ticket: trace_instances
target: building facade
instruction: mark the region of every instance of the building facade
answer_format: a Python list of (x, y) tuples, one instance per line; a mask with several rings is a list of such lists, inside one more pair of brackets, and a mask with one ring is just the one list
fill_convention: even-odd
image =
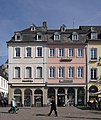
[(8, 97), (8, 75), (5, 70), (5, 68), (2, 64), (0, 67), (0, 105), (2, 105), (2, 100), (3, 102), (5, 98), (7, 101)]
[(88, 80), (87, 85), (87, 91), (88, 95), (87, 93), (88, 97), (87, 95), (87, 101), (92, 101), (97, 100), (98, 102), (100, 98), (101, 100), (101, 92), (100, 94), (101, 88), (101, 26), (95, 26), (91, 27), (88, 27), (89, 31), (88, 33), (87, 44), (88, 44), (87, 47), (88, 45), (87, 50), (87, 70), (88, 68), (87, 73), (87, 82)]
[[(66, 29), (66, 26), (64, 25), (61, 26), (60, 29), (48, 29), (45, 21), (42, 26), (38, 26), (32, 25), (28, 28), (24, 30), (15, 32), (13, 37), (12, 37), (10, 41), (7, 42), (8, 50), (8, 59), (9, 71), (8, 69), (9, 77), (9, 104), (13, 96), (14, 97), (15, 97), (18, 105), (21, 106), (46, 106), (47, 104), (48, 99), (52, 96), (54, 96), (56, 101), (57, 106), (63, 106), (67, 105), (67, 100), (71, 101), (73, 105), (86, 105), (86, 103), (89, 98), (88, 96), (89, 94), (88, 90), (90, 85), (89, 80), (89, 67), (90, 69), (89, 54), (90, 43), (88, 40), (89, 31), (91, 28), (90, 26), (88, 27), (81, 26), (77, 29)], [(99, 52), (100, 50), (100, 44), (99, 46)], [(99, 74), (100, 76), (100, 72), (99, 70)], [(86, 84), (89, 83), (89, 85)]]

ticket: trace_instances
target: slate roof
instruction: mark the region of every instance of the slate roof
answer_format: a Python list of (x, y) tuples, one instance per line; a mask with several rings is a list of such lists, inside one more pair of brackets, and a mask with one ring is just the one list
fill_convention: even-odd
[[(36, 36), (38, 32), (42, 34), (42, 40), (41, 42), (45, 42), (48, 44), (54, 43), (55, 44), (59, 43), (62, 44), (60, 43), (76, 44), (82, 44), (86, 43), (86, 40), (89, 39), (89, 34), (91, 31), (91, 27), (94, 27), (94, 30), (97, 31), (98, 35), (98, 39), (100, 38), (101, 40), (101, 26), (79, 26), (79, 28), (77, 29), (66, 29), (65, 32), (61, 32), (61, 30), (59, 29), (52, 29), (44, 28), (43, 26), (39, 26), (37, 27), (36, 27), (35, 31), (31, 31), (31, 28), (30, 27), (20, 31), (15, 32), (15, 34), (18, 33), (20, 33), (22, 37), (22, 40), (20, 41), (15, 41), (15, 37), (13, 36), (10, 41), (6, 42), (9, 43), (18, 43), (22, 42), (20, 43), (25, 42), (39, 42), (41, 41), (37, 41), (36, 38)], [(71, 40), (72, 36), (72, 33), (75, 32), (79, 35), (79, 39), (77, 40)], [(57, 32), (60, 34), (60, 39), (59, 41), (55, 41), (54, 38), (54, 33)]]

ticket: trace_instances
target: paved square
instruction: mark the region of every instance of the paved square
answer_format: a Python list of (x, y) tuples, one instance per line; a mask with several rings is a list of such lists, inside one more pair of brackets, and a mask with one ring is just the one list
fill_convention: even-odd
[(95, 110), (89, 110), (79, 109), (75, 107), (71, 106), (72, 107), (68, 106), (66, 107), (58, 107), (57, 109), (58, 113), (58, 117), (55, 117), (54, 115), (54, 111), (51, 116), (47, 116), (48, 112), (49, 114), (50, 107), (38, 107), (26, 108), (24, 107), (19, 109), (18, 114), (16, 114), (8, 113), (8, 111), (9, 107), (0, 107), (0, 120), (57, 120), (55, 119), (60, 120), (101, 120), (101, 111)]

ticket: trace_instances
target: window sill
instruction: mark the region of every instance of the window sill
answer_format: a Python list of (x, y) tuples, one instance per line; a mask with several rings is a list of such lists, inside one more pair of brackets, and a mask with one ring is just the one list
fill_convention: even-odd
[(34, 79), (30, 77), (31, 78), (23, 78), (26, 79)]
[(43, 56), (37, 56), (34, 58), (43, 58)]
[(39, 78), (34, 78), (37, 79), (44, 79), (41, 77)]
[(15, 79), (22, 79), (20, 78), (12, 78)]
[(22, 57), (13, 57), (13, 59), (20, 59)]
[(32, 56), (27, 56), (23, 58), (29, 59), (27, 58), (32, 58)]
[(22, 82), (33, 82), (33, 80), (22, 80)]

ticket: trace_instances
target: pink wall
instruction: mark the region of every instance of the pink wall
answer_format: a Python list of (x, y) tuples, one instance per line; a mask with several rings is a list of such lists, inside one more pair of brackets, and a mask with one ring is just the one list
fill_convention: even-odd
[[(56, 50), (56, 57), (48, 57), (48, 69), (51, 65), (52, 66), (56, 67), (56, 77), (55, 79), (51, 78), (48, 78), (48, 83), (59, 83), (59, 80), (73, 80), (73, 83), (79, 83), (77, 84), (81, 83), (85, 83), (86, 81), (86, 51), (85, 46), (76, 45), (75, 47), (75, 45), (71, 47), (69, 45), (65, 47), (66, 46), (61, 46), (57, 45), (59, 46), (55, 45), (51, 45), (53, 46), (49, 46), (49, 48), (55, 48)], [(74, 52), (75, 56), (70, 59), (72, 59), (71, 61), (61, 62), (60, 61), (61, 57), (58, 57), (58, 48), (64, 48), (65, 50), (65, 57), (69, 56), (68, 55), (68, 50), (69, 46), (70, 48), (74, 48), (75, 54)], [(84, 67), (84, 77), (79, 79), (80, 78), (76, 78), (76, 68), (78, 67), (80, 66)], [(63, 78), (58, 78), (58, 67), (61, 66), (65, 67), (65, 77)], [(75, 77), (73, 78), (68, 78), (68, 67), (69, 67), (71, 66), (75, 68)], [(80, 58), (81, 57), (77, 57), (77, 48), (83, 48), (84, 50), (84, 56)]]

